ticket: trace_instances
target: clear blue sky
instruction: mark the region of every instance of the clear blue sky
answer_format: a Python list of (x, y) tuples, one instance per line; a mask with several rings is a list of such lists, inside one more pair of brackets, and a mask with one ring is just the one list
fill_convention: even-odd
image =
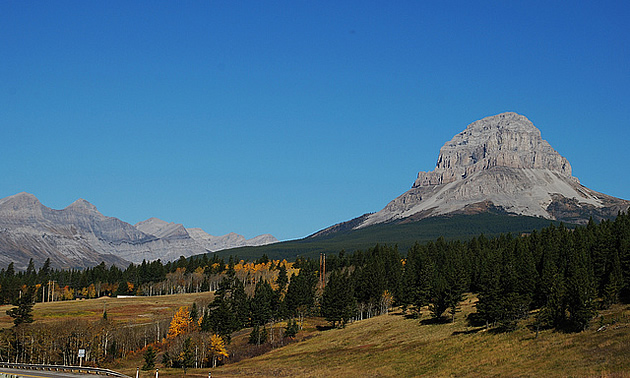
[(268, 232), (281, 239), (300, 238), (330, 225), (381, 209), (392, 199), (409, 189), (419, 170), (433, 170), (441, 146), (476, 119), (513, 110), (531, 119), (551, 145), (571, 162), (575, 174), (588, 188), (630, 200), (630, 26), (630, 1), (559, 2), (539, 1), (379, 1), (4, 1), (0, 3), (0, 198), (24, 191), (35, 194), (45, 205), (59, 210), (80, 197), (92, 202), (102, 213), (133, 224), (153, 216), (219, 235), (234, 231), (249, 237)]

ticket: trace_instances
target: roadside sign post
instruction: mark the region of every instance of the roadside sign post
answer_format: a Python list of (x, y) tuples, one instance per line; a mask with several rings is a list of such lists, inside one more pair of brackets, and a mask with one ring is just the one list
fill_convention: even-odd
[(79, 367), (83, 366), (82, 365), (82, 359), (85, 357), (86, 351), (85, 349), (79, 349), (78, 351), (79, 363)]

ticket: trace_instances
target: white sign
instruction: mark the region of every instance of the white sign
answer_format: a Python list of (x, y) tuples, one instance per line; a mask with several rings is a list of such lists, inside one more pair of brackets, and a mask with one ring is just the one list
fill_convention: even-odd
[(84, 349), (79, 349), (78, 352), (78, 357), (80, 358), (84, 358), (86, 353), (86, 350)]

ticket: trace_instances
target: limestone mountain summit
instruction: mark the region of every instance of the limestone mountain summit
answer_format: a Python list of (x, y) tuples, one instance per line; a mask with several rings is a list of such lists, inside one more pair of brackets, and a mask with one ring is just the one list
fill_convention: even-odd
[(456, 213), (471, 214), (492, 209), (512, 214), (538, 217), (572, 223), (585, 224), (591, 216), (596, 220), (611, 218), (630, 207), (630, 202), (600, 193), (581, 185), (578, 179), (572, 176), (571, 164), (542, 138), (541, 133), (525, 116), (510, 112), (488, 117), (472, 123), (463, 131), (456, 135), (441, 148), (435, 169), (429, 172), (420, 172), (411, 189), (392, 201), (380, 211), (348, 222), (355, 229), (386, 222), (414, 221), (430, 217)]

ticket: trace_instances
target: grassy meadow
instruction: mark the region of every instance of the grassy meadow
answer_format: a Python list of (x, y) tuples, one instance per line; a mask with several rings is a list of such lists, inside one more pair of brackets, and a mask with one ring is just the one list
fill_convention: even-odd
[[(79, 318), (95, 321), (102, 318), (103, 312), (107, 311), (108, 319), (118, 322), (144, 324), (166, 319), (171, 319), (173, 315), (180, 306), (191, 306), (194, 301), (199, 305), (209, 303), (213, 298), (213, 293), (207, 292), (197, 293), (157, 296), (149, 296), (121, 298), (102, 297), (95, 299), (38, 303), (33, 307), (34, 321), (39, 322), (51, 322), (58, 320), (71, 318), (75, 319)], [(5, 312), (14, 306), (8, 305), (0, 306), (0, 328), (8, 328), (13, 325), (12, 320)]]
[[(511, 376), (552, 377), (556, 376), (597, 377), (630, 377), (630, 305), (617, 305), (600, 313), (600, 317), (593, 319), (590, 329), (580, 333), (564, 333), (543, 329), (536, 338), (532, 318), (523, 321), (516, 332), (508, 333), (496, 333), (480, 327), (470, 327), (464, 318), (474, 310), (475, 297), (468, 295), (453, 323), (434, 323), (425, 315), (419, 319), (406, 316), (398, 310), (389, 314), (349, 324), (345, 328), (322, 330), (326, 324), (321, 318), (308, 318), (297, 341), (252, 358), (246, 358), (212, 369), (212, 377), (258, 376), (350, 377), (363, 376), (401, 377), (422, 376)], [(105, 308), (110, 318), (125, 322), (143, 323), (171, 317), (179, 306), (210, 302), (212, 293), (198, 293), (155, 297), (111, 298), (38, 304), (34, 308), (36, 322), (47, 322), (66, 317), (81, 317), (98, 320)], [(135, 377), (136, 366), (142, 366), (142, 353), (137, 353), (108, 367)], [(249, 329), (245, 329), (234, 335), (233, 340), (227, 349), (234, 351), (245, 347)], [(163, 369), (159, 355), (156, 363), (162, 377), (184, 376), (182, 369)], [(190, 369), (186, 374), (190, 377), (208, 377), (208, 369)], [(12, 326), (4, 311), (11, 306), (3, 306), (0, 310), (0, 326), (6, 327)], [(154, 377), (154, 371), (141, 373), (142, 378)], [(603, 331), (597, 331), (602, 324), (607, 325)]]

